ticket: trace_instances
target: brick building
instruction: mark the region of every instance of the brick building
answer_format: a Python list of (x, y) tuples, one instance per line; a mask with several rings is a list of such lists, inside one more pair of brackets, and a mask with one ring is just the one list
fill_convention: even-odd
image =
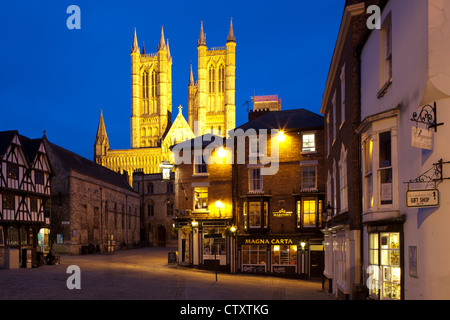
[(140, 223), (139, 196), (129, 185), (126, 178), (120, 174), (106, 168), (52, 143), (45, 138), (44, 141), (55, 176), (54, 176), (51, 194), (52, 198), (51, 235), (54, 252), (72, 254), (85, 253), (85, 249), (91, 244), (99, 247), (101, 252), (136, 246), (139, 242), (139, 227)]
[[(323, 249), (322, 244), (323, 236), (320, 230), (325, 187), (323, 133), (323, 117), (304, 109), (281, 111), (270, 111), (263, 109), (259, 118), (257, 110), (252, 113), (253, 120), (235, 129), (232, 135), (235, 140), (234, 148), (235, 160), (233, 167), (233, 202), (237, 225), (236, 242), (236, 272), (251, 273), (278, 274), (302, 277), (321, 277), (323, 270)], [(247, 137), (244, 149), (238, 141), (241, 136)]]
[(326, 180), (327, 190), (326, 204), (328, 211), (324, 233), (325, 260), (324, 283), (325, 289), (343, 299), (354, 299), (362, 283), (361, 246), (361, 215), (362, 211), (361, 196), (361, 150), (357, 129), (360, 122), (360, 101), (359, 94), (360, 56), (358, 52), (361, 43), (368, 31), (366, 24), (369, 15), (366, 12), (366, 6), (380, 2), (375, 0), (369, 1), (347, 0), (345, 7), (337, 40), (329, 71), (320, 112), (324, 115), (325, 125), (325, 151), (327, 176)]
[(225, 149), (226, 145), (225, 140), (221, 137), (210, 134), (205, 135), (180, 143), (173, 148), (176, 166), (175, 173), (175, 200), (176, 216), (174, 220), (178, 233), (178, 259), (180, 265), (190, 265), (208, 269), (221, 268), (228, 271), (232, 271), (234, 259), (233, 255), (232, 228), (233, 224), (232, 187), (232, 165), (226, 163), (229, 152)]
[(140, 222), (141, 226), (140, 237), (141, 244), (145, 245), (161, 247), (177, 247), (177, 235), (173, 233), (173, 226), (175, 195), (174, 190), (174, 172), (171, 172), (169, 179), (163, 179), (161, 173), (147, 174), (135, 171), (133, 174), (133, 189), (140, 194), (140, 209), (141, 207)]

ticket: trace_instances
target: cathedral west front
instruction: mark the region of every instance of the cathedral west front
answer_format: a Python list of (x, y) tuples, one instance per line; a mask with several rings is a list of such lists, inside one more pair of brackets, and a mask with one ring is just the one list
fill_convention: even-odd
[[(183, 117), (181, 105), (174, 111), (172, 104), (172, 58), (169, 46), (169, 41), (164, 36), (164, 32), (162, 28), (157, 52), (147, 54), (144, 47), (140, 50), (135, 29), (133, 44), (131, 48), (131, 82), (132, 88), (131, 149), (110, 150), (104, 119), (101, 111), (94, 149), (94, 161), (114, 171), (127, 172), (130, 184), (133, 172), (141, 172), (148, 174), (160, 172), (160, 164), (164, 161), (170, 161), (171, 157), (170, 147), (175, 144), (208, 133), (213, 133), (225, 137), (227, 132), (235, 128), (235, 52), (236, 42), (231, 21), (226, 46), (208, 48), (202, 22), (197, 46), (198, 52), (198, 79), (194, 79), (191, 65), (188, 87), (188, 121)], [(177, 111), (177, 115), (172, 122), (172, 113)]]

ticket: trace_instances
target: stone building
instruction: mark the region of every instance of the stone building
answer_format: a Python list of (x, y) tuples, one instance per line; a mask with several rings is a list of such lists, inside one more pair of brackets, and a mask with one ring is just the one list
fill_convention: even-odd
[(139, 231), (140, 221), (139, 196), (131, 187), (124, 176), (108, 169), (50, 142), (45, 137), (44, 141), (54, 173), (51, 195), (52, 199), (51, 236), (53, 243), (53, 248), (56, 253), (76, 254), (85, 253), (85, 249), (90, 245), (98, 246), (101, 252), (117, 250), (139, 245)]
[[(252, 120), (234, 130), (235, 144), (235, 162), (233, 166), (233, 209), (237, 225), (236, 242), (236, 271), (244, 273), (287, 275), (306, 278), (321, 278), (323, 270), (323, 236), (320, 230), (322, 226), (322, 210), (324, 202), (325, 178), (323, 135), (323, 117), (304, 109), (281, 111), (268, 111), (264, 108), (258, 118), (258, 111), (253, 111)], [(238, 141), (241, 135), (249, 138), (242, 150)], [(243, 152), (243, 161), (238, 161)]]
[(134, 172), (133, 177), (133, 189), (140, 194), (141, 222), (140, 240), (142, 245), (162, 247), (177, 247), (177, 235), (173, 230), (173, 219), (175, 216), (174, 202), (175, 204), (174, 181), (174, 172), (171, 171), (169, 179), (163, 179), (162, 173), (148, 174), (141, 172)]
[(215, 47), (208, 49), (202, 22), (200, 36), (198, 42), (198, 78), (195, 82), (191, 66), (188, 88), (188, 102), (189, 124), (182, 114), (180, 105), (178, 114), (172, 124), (172, 57), (170, 53), (169, 44), (165, 37), (162, 29), (157, 53), (146, 53), (144, 46), (142, 52), (138, 44), (136, 30), (131, 51), (132, 108), (131, 125), (131, 149), (111, 150), (109, 144), (102, 111), (94, 146), (94, 156), (95, 162), (115, 171), (128, 171), (130, 185), (134, 171), (150, 174), (159, 172), (159, 166), (162, 162), (171, 160), (170, 146), (210, 131), (219, 132), (223, 136), (235, 126), (235, 48), (236, 44), (231, 23), (226, 47)]

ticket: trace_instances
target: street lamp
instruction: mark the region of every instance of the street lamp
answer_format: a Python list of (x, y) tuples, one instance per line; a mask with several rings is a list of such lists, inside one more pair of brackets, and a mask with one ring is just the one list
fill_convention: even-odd
[(323, 219), (327, 220), (325, 219), (332, 217), (334, 208), (330, 205), (330, 204), (329, 202), (326, 208), (325, 207), (322, 213)]
[(279, 142), (284, 142), (286, 139), (286, 137), (283, 131), (279, 131), (277, 138)]
[(215, 206), (218, 211), (219, 211), (219, 218), (221, 218), (221, 209), (224, 209), (225, 208), (225, 204), (223, 204), (219, 199), (217, 202), (216, 200)]

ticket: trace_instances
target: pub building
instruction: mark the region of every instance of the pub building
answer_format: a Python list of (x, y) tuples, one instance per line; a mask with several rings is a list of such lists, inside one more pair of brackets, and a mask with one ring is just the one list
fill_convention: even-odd
[[(245, 163), (236, 163), (233, 167), (233, 196), (235, 207), (237, 229), (236, 236), (236, 271), (242, 273), (268, 274), (304, 278), (321, 278), (323, 273), (323, 235), (320, 230), (325, 187), (323, 169), (323, 117), (304, 109), (282, 111), (256, 110), (249, 114), (249, 122), (237, 128), (235, 132), (242, 129), (248, 137), (245, 148)], [(272, 172), (266, 169), (271, 166), (279, 169)], [(267, 129), (266, 138), (260, 135)], [(268, 159), (271, 163), (264, 166)], [(264, 140), (268, 141), (264, 147)]]
[(226, 163), (227, 153), (224, 138), (211, 134), (206, 134), (178, 144), (172, 147), (175, 166), (175, 211), (174, 228), (178, 236), (178, 264), (184, 266), (195, 267), (203, 269), (233, 272), (233, 251), (234, 241), (233, 233), (235, 229), (233, 221), (231, 173), (232, 175), (232, 165)]

